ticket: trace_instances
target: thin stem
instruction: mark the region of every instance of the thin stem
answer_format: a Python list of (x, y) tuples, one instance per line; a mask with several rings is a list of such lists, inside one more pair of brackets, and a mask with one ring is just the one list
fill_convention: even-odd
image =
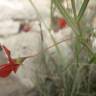
[[(67, 41), (72, 40), (69, 38), (67, 38), (63, 40), (56, 43), (52, 45), (51, 45), (42, 51), (44, 52), (48, 51), (50, 48), (55, 47), (55, 46)], [(42, 52), (41, 51), (33, 55), (31, 55), (24, 57), (18, 57), (22, 59), (24, 58), (24, 59), (32, 57), (35, 57), (41, 54)], [(18, 58), (17, 57), (17, 59), (18, 59)]]
[(42, 21), (48, 31), (50, 36), (54, 43), (57, 51), (59, 55), (62, 62), (63, 63), (64, 63), (64, 59), (60, 51), (58, 45), (57, 47), (56, 42), (52, 34), (50, 33), (51, 29), (48, 28), (48, 27), (42, 18), (39, 11), (38, 10), (32, 1), (33, 0), (29, 0), (30, 3), (35, 10), (37, 14), (38, 18), (39, 16), (39, 20), (41, 23)]
[(74, 19), (76, 20), (77, 17), (76, 12), (75, 1), (76, 0), (71, 0), (72, 10), (73, 8)]
[(87, 6), (89, 2), (89, 0), (84, 0), (79, 12), (78, 15), (77, 21), (79, 22), (82, 18), (86, 9)]

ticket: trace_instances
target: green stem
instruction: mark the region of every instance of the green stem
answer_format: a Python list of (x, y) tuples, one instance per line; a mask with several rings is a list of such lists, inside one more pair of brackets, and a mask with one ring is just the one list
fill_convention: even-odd
[(87, 6), (89, 2), (89, 0), (84, 0), (79, 12), (78, 15), (77, 21), (79, 22), (82, 18), (86, 9)]
[(39, 11), (38, 10), (34, 4), (32, 0), (29, 0), (30, 3), (35, 10), (39, 18), (39, 20), (41, 23), (42, 21), (48, 31), (51, 38), (53, 42), (58, 53), (60, 57), (60, 59), (62, 62), (63, 65), (64, 63), (65, 62), (63, 57), (59, 49), (58, 45), (56, 45), (56, 43), (55, 39), (51, 33), (50, 34), (51, 29), (48, 28), (48, 27), (42, 18)]
[(75, 1), (76, 0), (71, 0), (71, 3), (74, 15), (75, 21), (77, 17), (76, 12)]

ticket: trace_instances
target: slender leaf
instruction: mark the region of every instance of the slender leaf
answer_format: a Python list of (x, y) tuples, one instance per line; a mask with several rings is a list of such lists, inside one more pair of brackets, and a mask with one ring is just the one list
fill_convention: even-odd
[(76, 20), (77, 17), (76, 12), (75, 1), (76, 0), (71, 0), (72, 10), (73, 8), (74, 17)]
[(78, 18), (77, 21), (79, 22), (82, 18), (86, 9), (87, 6), (89, 2), (89, 0), (84, 0), (82, 5), (78, 14)]

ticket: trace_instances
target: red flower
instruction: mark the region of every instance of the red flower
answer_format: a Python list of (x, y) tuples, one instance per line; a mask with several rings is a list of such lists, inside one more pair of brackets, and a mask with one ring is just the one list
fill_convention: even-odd
[(16, 64), (15, 60), (11, 58), (10, 53), (10, 51), (3, 45), (0, 46), (2, 48), (5, 53), (5, 54), (8, 59), (8, 64), (4, 64), (0, 65), (0, 77), (5, 77), (9, 76), (12, 71), (16, 73), (18, 68), (19, 68), (19, 65), (21, 64)]
[(61, 29), (65, 27), (66, 27), (67, 23), (66, 22), (63, 18), (59, 18), (58, 20), (57, 18), (57, 24), (60, 29)]
[(56, 17), (55, 16), (52, 20), (52, 26), (54, 27), (52, 27), (54, 31), (55, 32), (59, 32), (59, 30), (65, 28), (67, 24), (67, 23), (64, 18)]
[(5, 77), (9, 76), (12, 71), (16, 73), (17, 70), (19, 66), (19, 64), (13, 64), (10, 63), (6, 64), (0, 65), (0, 77)]

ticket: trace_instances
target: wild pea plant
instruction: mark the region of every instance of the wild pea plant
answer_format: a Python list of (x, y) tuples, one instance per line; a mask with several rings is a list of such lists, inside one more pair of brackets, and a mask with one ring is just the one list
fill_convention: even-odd
[[(58, 42), (57, 44), (54, 38), (50, 33), (50, 31), (51, 29), (47, 27), (45, 23), (44, 23), (46, 28), (47, 29), (48, 29), (50, 35), (54, 43), (55, 48), (56, 46), (57, 55), (58, 53), (58, 57), (57, 59), (55, 58), (47, 52), (45, 51), (44, 46), (44, 41), (42, 31), (42, 26), (41, 29), (41, 43), (42, 41), (41, 47), (40, 58), (39, 62), (43, 67), (45, 71), (43, 72), (45, 73), (39, 73), (44, 70), (39, 69), (36, 71), (36, 75), (37, 79), (36, 82), (36, 86), (39, 92), (40, 92), (40, 96), (95, 96), (96, 94), (96, 76), (95, 78), (96, 72), (96, 64), (95, 66), (96, 60), (96, 54), (93, 52), (92, 47), (92, 43), (90, 39), (91, 35), (92, 37), (93, 31), (92, 26), (91, 26), (87, 24), (85, 12), (87, 8), (87, 6), (90, 0), (77, 0), (79, 1), (77, 2), (81, 1), (81, 5), (80, 8), (77, 8), (76, 3), (77, 1), (75, 0), (51, 0), (50, 14), (51, 12), (50, 19), (52, 20), (56, 11), (59, 11), (59, 13), (66, 21), (68, 25), (69, 26), (71, 27), (74, 35), (74, 37), (71, 48), (72, 48), (73, 54), (74, 52), (73, 57), (70, 61), (66, 63), (65, 60), (62, 55), (60, 49), (59, 51)], [(29, 0), (32, 5), (35, 9), (39, 17), (40, 22), (43, 22), (42, 16), (40, 14), (34, 5), (31, 0)], [(67, 10), (63, 4), (64, 1), (72, 3), (71, 4), (71, 12), (68, 8)], [(65, 41), (60, 42), (61, 43)]]

